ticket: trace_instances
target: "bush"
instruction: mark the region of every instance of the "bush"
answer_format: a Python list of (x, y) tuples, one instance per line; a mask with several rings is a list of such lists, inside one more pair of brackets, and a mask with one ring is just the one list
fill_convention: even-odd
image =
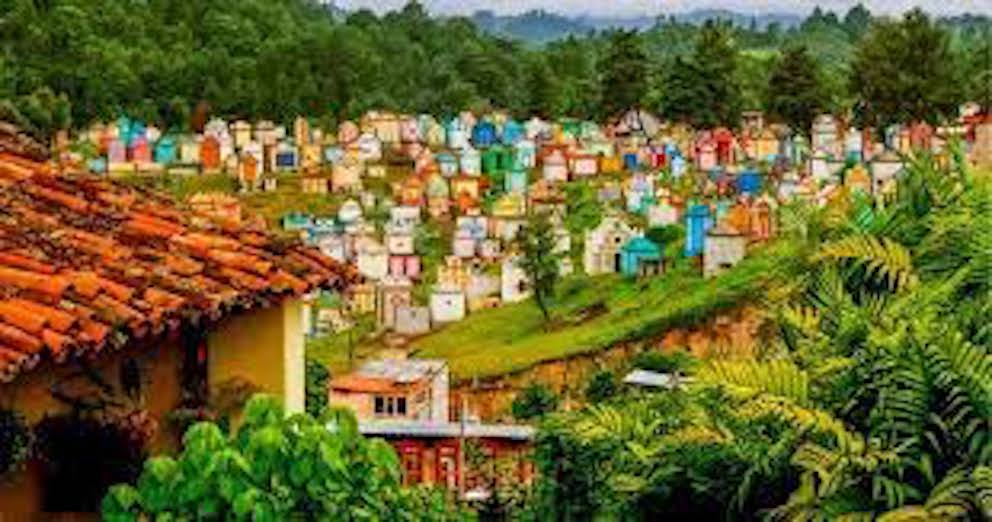
[(678, 351), (668, 354), (657, 351), (647, 351), (639, 354), (633, 359), (632, 366), (637, 369), (651, 371), (661, 373), (668, 373), (685, 372), (690, 369), (694, 365), (695, 361), (694, 357), (685, 351)]
[(597, 403), (615, 396), (619, 389), (618, 381), (614, 373), (607, 370), (600, 370), (594, 374), (587, 384), (585, 391), (586, 400), (592, 403)]
[(330, 373), (324, 365), (313, 359), (307, 358), (306, 362), (305, 405), (307, 413), (314, 416), (319, 416), (320, 414), (327, 405), (328, 397), (328, 381), (330, 377)]
[(534, 383), (525, 388), (514, 400), (511, 406), (511, 410), (514, 417), (519, 420), (527, 420), (541, 417), (557, 409), (559, 402), (558, 396), (546, 386), (538, 383)]
[(160, 456), (148, 460), (139, 479), (128, 484), (114, 486), (103, 500), (103, 519), (111, 521), (196, 519), (273, 521), (291, 520), (446, 520), (453, 516), (442, 496), (403, 488), (399, 458), (386, 441), (361, 437), (354, 416), (346, 410), (329, 410), (318, 420), (306, 414), (287, 417), (279, 401), (268, 395), (256, 395), (246, 405), (241, 426), (236, 433), (225, 435), (217, 425), (207, 422), (195, 424), (184, 436), (184, 451), (176, 457)]

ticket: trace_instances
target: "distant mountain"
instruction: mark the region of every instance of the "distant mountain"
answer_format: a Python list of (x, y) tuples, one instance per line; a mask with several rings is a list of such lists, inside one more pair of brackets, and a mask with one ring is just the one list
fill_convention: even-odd
[[(491, 11), (477, 11), (471, 19), (484, 31), (505, 37), (533, 43), (542, 43), (559, 39), (572, 35), (579, 35), (594, 31), (612, 29), (645, 30), (655, 25), (660, 17), (646, 16), (623, 18), (583, 16), (571, 17), (552, 13), (542, 10), (535, 10), (516, 15), (497, 15)], [(701, 24), (707, 20), (716, 19), (728, 21), (738, 26), (748, 27), (753, 24), (760, 29), (773, 23), (777, 23), (784, 28), (798, 26), (804, 18), (799, 15), (776, 13), (750, 15), (726, 10), (710, 9), (701, 9), (683, 13), (675, 13), (671, 15), (679, 22)], [(667, 19), (669, 15), (661, 15), (661, 19)]]
[(488, 33), (513, 39), (536, 43), (542, 43), (559, 39), (572, 35), (580, 35), (596, 29), (596, 27), (585, 23), (580, 18), (572, 18), (552, 13), (542, 10), (534, 10), (518, 15), (503, 16), (495, 14), (491, 11), (479, 11), (472, 15), (472, 20), (479, 28)]

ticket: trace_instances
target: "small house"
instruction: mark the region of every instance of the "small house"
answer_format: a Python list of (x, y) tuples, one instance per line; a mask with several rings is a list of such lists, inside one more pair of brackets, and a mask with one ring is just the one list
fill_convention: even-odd
[(370, 162), (381, 161), (383, 152), (382, 149), (382, 141), (377, 136), (368, 133), (364, 133), (356, 140), (355, 144), (358, 158), (364, 162)]
[(871, 173), (873, 180), (873, 184), (875, 193), (880, 193), (884, 192), (884, 188), (894, 182), (901, 174), (904, 170), (904, 164), (901, 158), (895, 153), (891, 151), (887, 151), (872, 159), (871, 166)]
[(516, 144), (526, 138), (526, 129), (522, 124), (512, 119), (505, 121), (502, 130), (502, 137), (501, 141), (505, 145), (511, 146)]
[(356, 241), (356, 248), (357, 254), (356, 263), (359, 273), (366, 278), (370, 280), (377, 281), (387, 276), (389, 268), (388, 261), (388, 253), (385, 247), (377, 241), (369, 237), (363, 237)]
[(328, 401), (330, 405), (351, 408), (360, 421), (378, 419), (396, 422), (403, 420), (419, 420), (442, 424), (449, 421), (449, 379), (447, 363), (441, 360), (415, 359), (376, 360), (365, 363), (354, 373), (336, 377), (328, 383), (329, 394)]
[(329, 180), (326, 176), (318, 175), (304, 175), (301, 179), (301, 191), (305, 194), (326, 195), (329, 191)]
[(392, 230), (385, 235), (385, 241), (388, 253), (391, 255), (411, 255), (415, 253), (414, 242), (414, 237), (411, 231), (403, 230)]
[(138, 135), (133, 138), (129, 146), (130, 159), (136, 163), (141, 164), (152, 163), (152, 151), (147, 138), (143, 135)]
[(736, 177), (736, 188), (739, 193), (754, 196), (761, 190), (762, 180), (761, 175), (757, 170), (751, 169), (746, 169)]
[(685, 216), (686, 222), (685, 253), (686, 257), (692, 257), (697, 256), (703, 253), (707, 233), (712, 227), (713, 221), (709, 205), (697, 204), (689, 207)]
[(629, 239), (620, 250), (620, 271), (623, 275), (631, 277), (647, 277), (661, 274), (663, 269), (661, 247), (649, 239), (642, 236), (636, 236)]
[(582, 177), (595, 176), (599, 170), (599, 156), (587, 153), (577, 153), (569, 157), (571, 173), (572, 171), (576, 177)]
[(449, 149), (456, 150), (460, 150), (469, 146), (469, 138), (468, 131), (460, 119), (456, 118), (448, 121), (445, 125), (445, 135), (446, 145)]
[(504, 191), (508, 193), (522, 193), (526, 191), (529, 182), (527, 169), (515, 167), (506, 173), (504, 180)]
[(206, 135), (203, 139), (200, 149), (201, 156), (200, 163), (205, 172), (217, 172), (221, 167), (221, 148), (219, 140), (214, 136), (210, 135)]
[(705, 133), (696, 141), (695, 148), (695, 164), (697, 169), (701, 171), (709, 171), (717, 167), (718, 163), (717, 156), (717, 146), (715, 141), (710, 133)]
[(295, 171), (298, 167), (298, 154), (297, 149), (294, 143), (287, 140), (283, 140), (277, 144), (273, 158), (272, 172), (279, 172)]
[(542, 177), (545, 181), (552, 182), (567, 182), (569, 178), (569, 172), (567, 159), (564, 152), (561, 148), (555, 147), (547, 150), (542, 156)]
[(424, 335), (430, 332), (430, 308), (425, 306), (400, 306), (396, 308), (394, 330), (397, 334), (409, 336), (417, 336)]
[(389, 260), (389, 275), (396, 277), (403, 277), (415, 280), (420, 278), (422, 266), (420, 256), (413, 254), (407, 255), (390, 255)]
[(338, 144), (345, 146), (349, 145), (356, 141), (360, 135), (360, 129), (353, 121), (345, 121), (338, 125), (337, 140)]
[(820, 181), (828, 181), (832, 180), (834, 173), (831, 167), (828, 154), (823, 149), (816, 149), (811, 156), (809, 162), (809, 171), (813, 179)]
[(466, 317), (466, 299), (465, 292), (459, 287), (444, 285), (438, 285), (433, 290), (430, 296), (430, 304), (432, 324), (443, 324), (461, 321)]
[(441, 152), (434, 156), (440, 173), (443, 177), (450, 178), (456, 176), (459, 172), (459, 162), (457, 157), (449, 152)]
[(376, 311), (376, 297), (375, 286), (370, 283), (361, 283), (349, 287), (345, 294), (347, 308), (352, 315), (360, 315), (372, 313)]
[(410, 280), (402, 277), (388, 276), (380, 281), (377, 289), (376, 300), (377, 322), (379, 326), (388, 330), (393, 328), (395, 324), (396, 312), (399, 307), (404, 307), (412, 305), (412, 284)]
[(256, 158), (250, 154), (242, 153), (240, 156), (238, 166), (238, 179), (242, 189), (248, 191), (254, 191), (260, 187), (261, 176)]
[(509, 304), (523, 301), (529, 298), (531, 294), (531, 290), (528, 278), (524, 270), (519, 266), (520, 256), (506, 256), (501, 263), (500, 290), (500, 295), (502, 302)]
[(523, 169), (530, 169), (536, 167), (537, 159), (537, 148), (535, 142), (529, 139), (526, 139), (518, 142), (514, 147), (514, 161), (516, 166)]
[(404, 143), (417, 143), (421, 141), (421, 136), (420, 127), (416, 118), (408, 117), (401, 119), (399, 124), (400, 140)]
[(485, 119), (475, 124), (472, 130), (472, 143), (474, 147), (481, 148), (485, 148), (490, 147), (497, 143), (498, 139), (496, 127), (491, 121)]
[(338, 210), (337, 215), (337, 221), (346, 227), (358, 224), (363, 220), (363, 210), (360, 204), (351, 198), (342, 204)]
[(466, 147), (460, 152), (459, 160), (461, 173), (468, 176), (480, 176), (482, 171), (481, 156), (477, 149), (470, 147)]
[(873, 186), (871, 177), (868, 171), (862, 164), (859, 163), (854, 165), (844, 173), (844, 186), (853, 193), (858, 192), (867, 195), (871, 195)]
[(460, 258), (467, 259), (475, 257), (478, 240), (472, 236), (468, 231), (459, 230), (455, 232), (452, 238), (452, 254)]
[(455, 197), (466, 197), (474, 201), (479, 201), (481, 191), (479, 178), (466, 175), (460, 175), (450, 179), (451, 194)]
[(170, 165), (176, 162), (178, 154), (176, 140), (170, 136), (164, 136), (156, 142), (154, 150), (154, 160), (155, 162), (165, 166)]
[(586, 233), (583, 266), (587, 275), (594, 275), (621, 272), (621, 250), (632, 238), (642, 234), (639, 230), (629, 225), (618, 215), (610, 215), (603, 218), (599, 225)]
[(354, 193), (362, 190), (362, 177), (363, 163), (352, 157), (346, 157), (332, 166), (331, 171), (331, 187), (335, 193)]
[(704, 277), (709, 278), (716, 276), (740, 262), (745, 257), (748, 240), (746, 235), (735, 229), (722, 224), (708, 231), (703, 256), (703, 271)]
[(231, 128), (230, 128), (233, 140), (234, 147), (240, 151), (248, 142), (252, 140), (252, 127), (249, 122), (242, 120), (238, 120), (231, 124)]

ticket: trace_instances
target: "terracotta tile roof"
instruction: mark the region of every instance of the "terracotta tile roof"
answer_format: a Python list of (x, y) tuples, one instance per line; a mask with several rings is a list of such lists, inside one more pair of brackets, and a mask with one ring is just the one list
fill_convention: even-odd
[(278, 239), (259, 229), (220, 222), (205, 222), (165, 197), (92, 176), (59, 174), (48, 164), (0, 150), (0, 382), (8, 382), (46, 359), (58, 363), (75, 358), (91, 358), (108, 349), (121, 347), (141, 337), (160, 335), (183, 324), (216, 320), (232, 312), (265, 305), (321, 287), (343, 288), (356, 280), (355, 271), (301, 244)]

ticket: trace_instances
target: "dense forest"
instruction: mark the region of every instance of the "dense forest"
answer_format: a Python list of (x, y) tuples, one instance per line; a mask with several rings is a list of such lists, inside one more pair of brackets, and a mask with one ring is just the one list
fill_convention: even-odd
[[(180, 130), (210, 114), (284, 121), (302, 113), (329, 124), (373, 108), (444, 115), (467, 109), (505, 108), (516, 114), (604, 119), (625, 105), (638, 104), (696, 125), (736, 124), (740, 110), (793, 107), (780, 117), (792, 124), (798, 98), (799, 111), (859, 109), (868, 123), (917, 118), (936, 120), (947, 116), (956, 102), (988, 99), (990, 86), (990, 19), (981, 16), (934, 20), (917, 11), (900, 20), (882, 20), (859, 5), (842, 15), (817, 9), (797, 27), (688, 23), (660, 17), (653, 28), (639, 32), (599, 31), (538, 45), (494, 36), (481, 30), (468, 18), (432, 18), (418, 2), (379, 17), (367, 10), (342, 13), (314, 0), (151, 0), (140, 2), (113, 0), (0, 0), (0, 114), (43, 136), (58, 127), (78, 126), (124, 113)], [(904, 107), (911, 97), (923, 107)], [(796, 93), (795, 84), (808, 85)]]

